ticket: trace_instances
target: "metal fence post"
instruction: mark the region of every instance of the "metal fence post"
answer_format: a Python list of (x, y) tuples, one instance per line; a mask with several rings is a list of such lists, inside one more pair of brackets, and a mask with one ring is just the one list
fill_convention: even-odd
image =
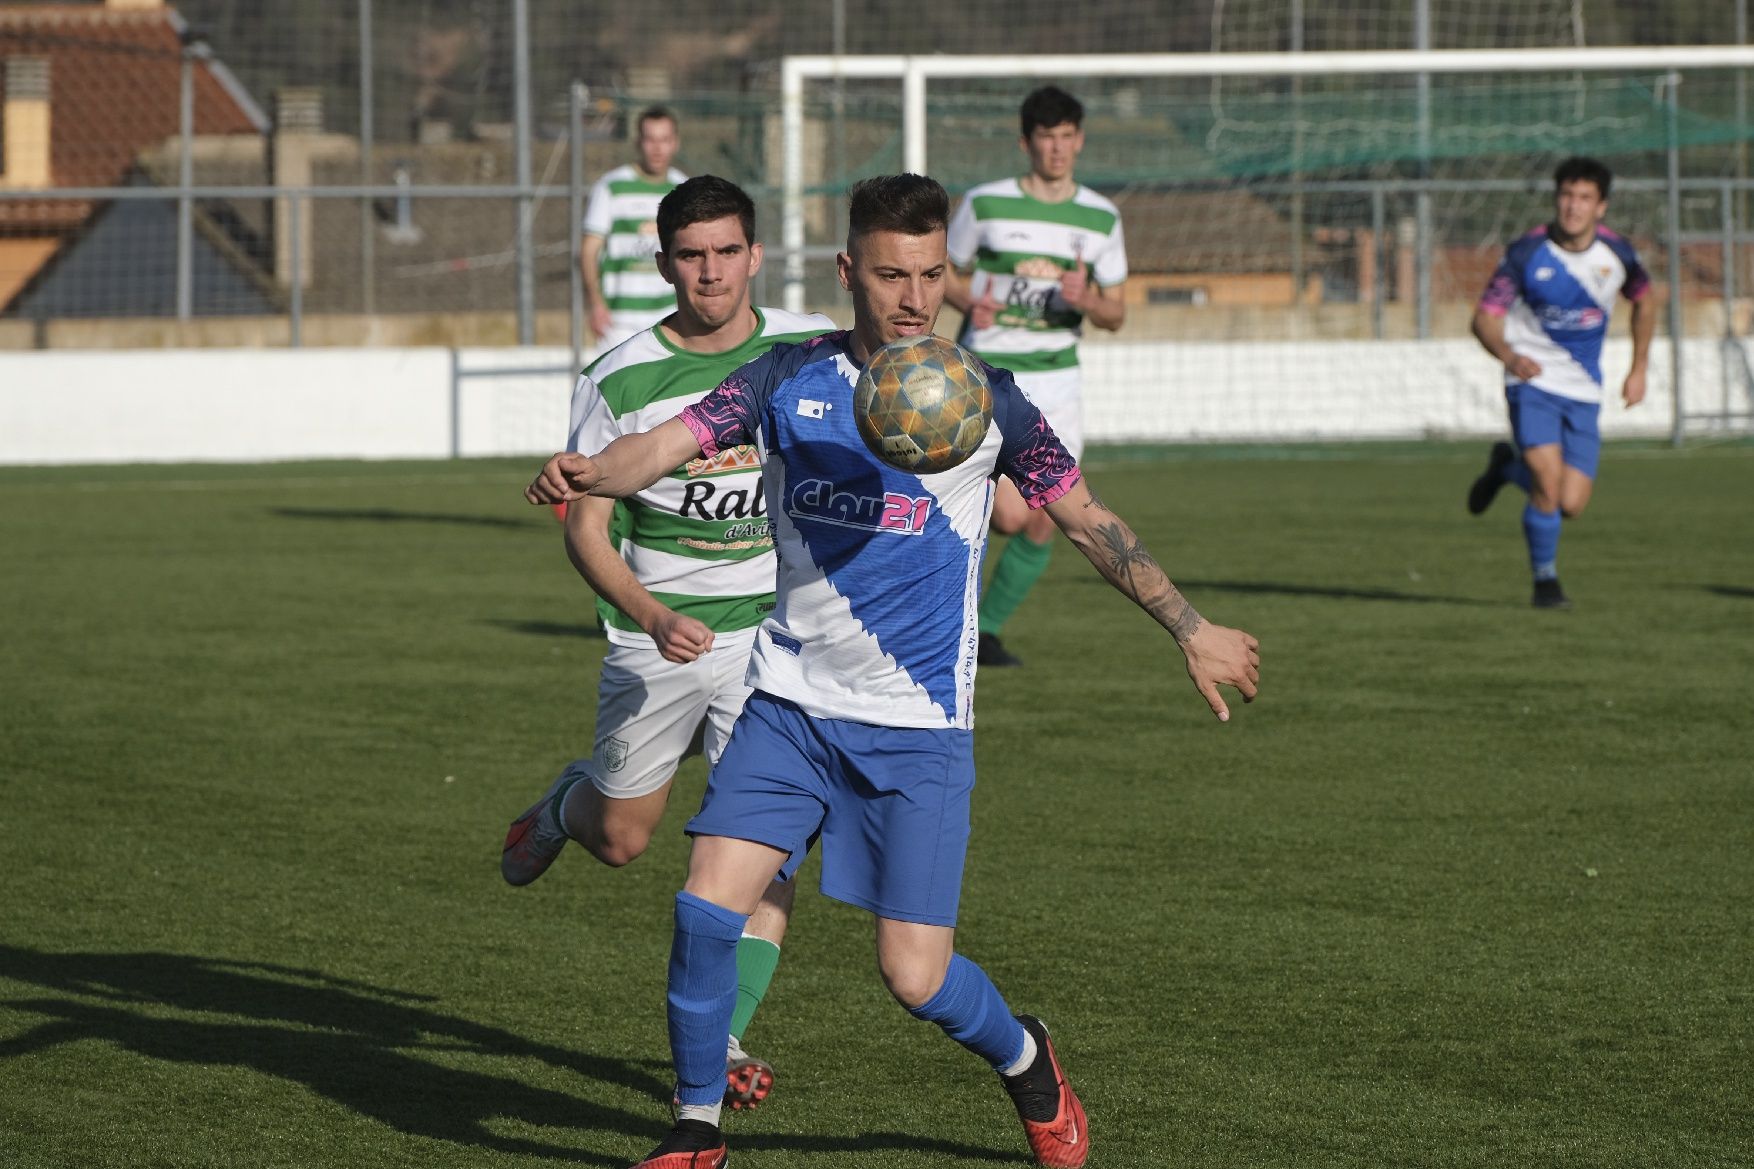
[(1665, 78), (1667, 103), (1667, 245), (1669, 276), (1668, 306), (1673, 414), (1671, 441), (1674, 446), (1682, 445), (1685, 427), (1685, 406), (1682, 352), (1684, 328), (1681, 285), (1682, 281), (1679, 116), (1679, 90), (1681, 74), (1671, 71)]
[(180, 68), (179, 119), (179, 185), (177, 209), (176, 268), (176, 311), (179, 322), (192, 318), (193, 290), (193, 202), (190, 192), (193, 185), (194, 89), (194, 64), (208, 55), (208, 45), (199, 32), (188, 28), (183, 35)]
[(302, 315), (303, 251), (305, 244), (303, 238), (301, 219), (302, 213), (302, 194), (290, 191), (288, 199), (289, 215), (289, 246), (292, 275), (290, 282), (289, 315), (289, 345), (293, 348), (302, 348)]
[(1385, 195), (1379, 183), (1371, 189), (1372, 244), (1374, 275), (1372, 286), (1371, 318), (1373, 339), (1382, 340), (1384, 336), (1384, 310), (1385, 288), (1388, 276), (1384, 240), (1386, 225)]
[(569, 88), (569, 141), (571, 161), (569, 177), (569, 334), (571, 349), (571, 363), (575, 371), (581, 368), (583, 343), (583, 279), (580, 264), (584, 194), (583, 137), (583, 119), (586, 90), (583, 82), (574, 80)]
[(517, 232), (516, 249), (518, 336), (520, 346), (531, 346), (535, 342), (533, 252), (533, 198), (531, 184), (531, 119), (529, 77), (530, 42), (529, 37), (528, 0), (514, 0), (514, 85), (516, 178), (517, 186)]
[[(359, 25), (360, 113), (360, 181), (363, 187), (372, 185), (375, 171), (374, 85), (373, 62), (373, 0), (360, 0)], [(375, 227), (371, 196), (363, 195), (360, 202), (361, 310), (367, 314), (375, 313)]]
[(1730, 412), (1730, 348), (1736, 343), (1734, 320), (1734, 304), (1736, 292), (1735, 261), (1735, 242), (1734, 183), (1725, 179), (1720, 188), (1721, 232), (1721, 262), (1720, 293), (1723, 322), (1722, 340), (1719, 347), (1720, 389), (1720, 412), (1726, 419)]
[[(1431, 335), (1432, 269), (1433, 264), (1432, 199), (1430, 191), (1421, 186), (1415, 198), (1416, 241), (1415, 246), (1416, 287), (1415, 296), (1416, 338), (1425, 339)], [(1431, 178), (1431, 115), (1431, 74), (1423, 72), (1416, 75), (1417, 132), (1419, 156), (1418, 173), (1422, 183)], [(1414, 0), (1415, 49), (1428, 53), (1432, 49), (1430, 0)]]

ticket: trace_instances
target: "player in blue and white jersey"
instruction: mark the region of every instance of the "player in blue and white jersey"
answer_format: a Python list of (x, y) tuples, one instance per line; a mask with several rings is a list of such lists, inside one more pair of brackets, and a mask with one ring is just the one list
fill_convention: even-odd
[(838, 259), (840, 279), (854, 299), (854, 328), (774, 350), (743, 367), (677, 418), (614, 442), (594, 456), (566, 456), (530, 486), (532, 502), (631, 494), (681, 462), (749, 441), (758, 446), (779, 561), (775, 609), (759, 629), (750, 667), (751, 696), (711, 776), (701, 811), (687, 826), (694, 840), (687, 882), (677, 898), (667, 1004), (679, 1106), (678, 1125), (638, 1169), (718, 1169), (726, 1154), (718, 1123), (726, 1032), (735, 996), (734, 948), (744, 922), (775, 875), (789, 879), (814, 843), (822, 841), (822, 892), (875, 914), (879, 969), (889, 990), (913, 1015), (936, 1024), (998, 1071), (1040, 1164), (1082, 1166), (1089, 1146), (1083, 1111), (1039, 1019), (1015, 1015), (982, 969), (953, 949), (973, 782), (972, 724), (980, 562), (998, 474), (1009, 476), (1031, 507), (1043, 508), (1108, 581), (1157, 619), (1181, 645), (1191, 679), (1221, 720), (1230, 714), (1217, 687), (1230, 684), (1251, 700), (1258, 684), (1258, 644), (1248, 634), (1205, 622), (1171, 583), (1128, 526), (1098, 500), (1045, 419), (1004, 371), (988, 367), (994, 401), (993, 425), (978, 451), (956, 469), (920, 476), (893, 469), (870, 453), (856, 431), (852, 390), (869, 355), (893, 339), (932, 332), (944, 298), (948, 196), (930, 179), (905, 174), (865, 180), (851, 192), (849, 245)]
[(1534, 581), (1533, 604), (1541, 608), (1570, 608), (1557, 575), (1557, 550), (1563, 520), (1578, 517), (1590, 500), (1600, 452), (1599, 414), (1604, 391), (1600, 360), (1615, 295), (1632, 301), (1633, 365), (1621, 388), (1626, 406), (1636, 406), (1645, 396), (1649, 351), (1657, 314), (1648, 276), (1629, 241), (1600, 225), (1608, 207), (1611, 172), (1595, 159), (1575, 157), (1562, 162), (1555, 172), (1554, 220), (1511, 243), (1492, 278), (1473, 317), (1473, 334), (1505, 368), (1506, 393), (1515, 444), (1495, 443), (1485, 471), (1472, 483), (1466, 503), (1471, 514), (1483, 514), (1505, 482), (1514, 483), (1529, 495), (1522, 522)]

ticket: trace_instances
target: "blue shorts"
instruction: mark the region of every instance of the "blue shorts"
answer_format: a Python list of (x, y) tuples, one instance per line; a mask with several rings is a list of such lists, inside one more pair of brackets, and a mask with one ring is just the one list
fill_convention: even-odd
[(1564, 463), (1594, 479), (1600, 456), (1599, 404), (1564, 397), (1525, 383), (1507, 385), (1506, 394), (1513, 433), (1519, 449), (1554, 444), (1560, 444)]
[(823, 841), (821, 892), (889, 919), (932, 925), (955, 925), (970, 824), (970, 798), (974, 782), (972, 730), (891, 728), (809, 715), (792, 702), (758, 690), (750, 696), (709, 779), (701, 810), (686, 826), (687, 833), (755, 841), (789, 853), (780, 875), (789, 880), (819, 837)]

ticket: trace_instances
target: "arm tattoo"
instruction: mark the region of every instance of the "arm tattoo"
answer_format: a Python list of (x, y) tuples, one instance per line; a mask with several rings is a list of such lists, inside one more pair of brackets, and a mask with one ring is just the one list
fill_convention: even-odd
[(1095, 531), (1101, 546), (1100, 566), (1111, 581), (1162, 624), (1180, 644), (1184, 644), (1199, 628), (1204, 620), (1167, 577), (1133, 532), (1119, 521), (1098, 526)]
[[(1117, 577), (1124, 576), (1129, 586), (1133, 585), (1132, 567), (1156, 567), (1155, 562), (1139, 542), (1136, 535), (1119, 523), (1110, 523), (1099, 526), (1096, 531), (1102, 542), (1106, 556)], [(1131, 592), (1137, 593), (1137, 589), (1132, 587)]]

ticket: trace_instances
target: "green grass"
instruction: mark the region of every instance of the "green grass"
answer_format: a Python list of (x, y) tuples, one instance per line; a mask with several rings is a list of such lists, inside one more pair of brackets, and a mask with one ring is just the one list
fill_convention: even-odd
[[(1531, 611), (1514, 500), (1473, 521), (1459, 504), (1480, 449), (1419, 445), (1240, 453), (1095, 451), (1090, 476), (1209, 618), (1251, 629), (1264, 643), (1263, 698), (1221, 727), (1189, 688), (1172, 643), (1063, 547), (1006, 639), (1030, 667), (983, 677), (978, 701), (980, 774), (960, 942), (1017, 1004), (1049, 1019), (1091, 1113), (1095, 1166), (1740, 1168), (1754, 1162), (1747, 1080), (1754, 1065), (1754, 765), (1754, 446), (1610, 449), (1595, 504), (1560, 550), (1574, 613)], [(678, 813), (641, 862), (613, 873), (576, 850), (532, 889), (505, 888), (495, 866), (503, 828), (588, 741), (601, 643), (550, 518), (518, 500), (525, 462), (0, 470), (0, 842), (0, 1163), (10, 1167), (627, 1165), (667, 1127), (663, 985), (670, 903), (686, 863)], [(736, 1165), (874, 1169), (1027, 1163), (1007, 1102), (978, 1061), (889, 1002), (875, 975), (866, 916), (815, 896), (812, 865), (778, 979), (748, 1039), (782, 1074), (768, 1107), (729, 1123)], [(685, 767), (674, 802), (697, 802), (705, 769)]]

